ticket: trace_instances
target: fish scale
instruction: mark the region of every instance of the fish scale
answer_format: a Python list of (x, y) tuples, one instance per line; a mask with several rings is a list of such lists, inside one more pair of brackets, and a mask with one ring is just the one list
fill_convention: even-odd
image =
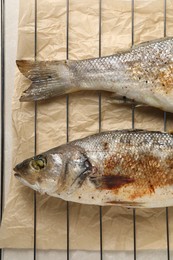
[(131, 99), (138, 103), (156, 107), (165, 111), (173, 112), (173, 38), (168, 37), (140, 44), (126, 51), (118, 52), (113, 55), (104, 57), (82, 60), (76, 61), (72, 60), (64, 61), (17, 61), (18, 68), (24, 75), (32, 81), (31, 85), (21, 96), (20, 101), (33, 101), (45, 99), (82, 90), (102, 90), (115, 93), (118, 96), (124, 96), (129, 99)]

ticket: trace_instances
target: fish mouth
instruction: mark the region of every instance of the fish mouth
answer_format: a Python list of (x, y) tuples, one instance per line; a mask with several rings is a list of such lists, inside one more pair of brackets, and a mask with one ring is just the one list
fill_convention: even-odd
[(20, 170), (19, 165), (21, 164), (17, 164), (13, 169), (14, 172), (19, 174), (19, 168)]
[(15, 178), (16, 177), (20, 177), (20, 174), (18, 173), (14, 173)]
[(19, 171), (18, 165), (16, 165), (13, 169), (14, 173), (15, 171), (14, 176), (19, 179), (21, 178), (21, 175)]
[(18, 179), (20, 180), (21, 179), (21, 175), (18, 173), (14, 173), (14, 176)]
[(15, 171), (14, 175), (17, 176), (17, 175), (21, 176), (23, 174), (21, 173), (23, 170), (23, 162), (22, 164), (20, 163), (16, 165), (13, 169), (14, 173)]

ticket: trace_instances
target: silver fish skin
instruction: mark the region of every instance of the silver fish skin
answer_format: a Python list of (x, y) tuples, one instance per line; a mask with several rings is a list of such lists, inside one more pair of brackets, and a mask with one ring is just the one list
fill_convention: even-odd
[(72, 60), (64, 61), (40, 61), (18, 60), (17, 63), (19, 69), (26, 77), (32, 81), (31, 85), (21, 96), (20, 101), (31, 101), (48, 99), (57, 96), (82, 90), (101, 90), (113, 92), (118, 96), (122, 96), (133, 100), (138, 103), (155, 107), (169, 112), (173, 112), (173, 37), (168, 37), (148, 42), (138, 45), (126, 51), (117, 53), (111, 56), (99, 58), (76, 61)]
[(106, 205), (115, 205), (124, 207), (143, 208), (149, 208), (173, 206), (173, 135), (166, 133), (153, 131), (135, 130), (115, 130), (117, 131), (105, 132), (89, 136), (52, 149), (37, 156), (26, 160), (19, 164), (14, 168), (15, 176), (25, 185), (41, 193), (45, 193), (51, 196), (57, 197), (67, 201), (71, 201), (85, 204)]

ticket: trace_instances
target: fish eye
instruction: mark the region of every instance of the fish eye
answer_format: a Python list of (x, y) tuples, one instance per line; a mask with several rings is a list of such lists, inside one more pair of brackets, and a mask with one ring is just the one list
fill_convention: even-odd
[(39, 156), (31, 160), (31, 164), (30, 162), (31, 167), (38, 171), (42, 169), (47, 165), (47, 161), (46, 158), (43, 157), (43, 156)]

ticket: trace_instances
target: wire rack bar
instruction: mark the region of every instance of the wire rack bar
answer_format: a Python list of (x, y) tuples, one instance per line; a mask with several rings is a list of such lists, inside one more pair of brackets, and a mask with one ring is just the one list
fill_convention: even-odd
[[(36, 230), (37, 224), (37, 195), (35, 190), (34, 193), (34, 249), (34, 254), (33, 256), (34, 260), (36, 260), (37, 256), (37, 246), (36, 242), (37, 238), (37, 228)], [(33, 0), (35, 1), (35, 5), (34, 24), (35, 28), (34, 29), (34, 56), (35, 62), (37, 59), (37, 15), (38, 11), (37, 0)], [(34, 156), (36, 156), (37, 152), (37, 105), (38, 105), (36, 100), (34, 103)]]
[[(1, 0), (1, 194), (0, 213), (0, 223), (2, 220), (3, 209), (4, 195), (4, 173), (5, 153), (5, 149), (4, 151), (5, 145), (5, 2)], [(3, 251), (4, 250), (0, 249), (0, 260), (2, 259), (3, 255)]]
[[(167, 250), (167, 259), (170, 260), (170, 248), (169, 233), (169, 210), (167, 206), (166, 209), (166, 234)], [(164, 0), (164, 37), (166, 37), (167, 22), (166, 18), (167, 14), (167, 0)], [(166, 133), (167, 125), (167, 114), (168, 113), (164, 112), (164, 130)]]
[[(67, 260), (71, 259), (70, 258), (70, 206), (69, 202), (67, 202), (66, 209), (67, 209), (66, 213), (67, 227)], [(69, 56), (69, 0), (66, 0), (66, 60), (68, 60)], [(69, 96), (67, 93), (66, 98), (66, 141), (68, 144), (69, 140)]]
[[(134, 260), (136, 260), (136, 211), (137, 210), (133, 209), (133, 238), (134, 246), (133, 244), (134, 254)], [(131, 5), (131, 21), (132, 25), (131, 34), (131, 42), (133, 47), (134, 43), (134, 0), (132, 0)], [(136, 105), (132, 104), (132, 129), (136, 128), (135, 127), (135, 106)]]
[[(0, 208), (0, 223), (2, 220), (4, 197), (4, 176), (5, 156), (5, 0), (1, 0), (1, 189)], [(2, 249), (0, 249), (0, 260), (2, 259)]]
[[(131, 21), (132, 25), (131, 30), (131, 43), (133, 47), (134, 43), (134, 0), (132, 0), (131, 5)], [(135, 119), (135, 107), (136, 106), (132, 105), (132, 129), (134, 129)]]
[(1, 0), (1, 203), (0, 220), (2, 220), (3, 205), (4, 181), (4, 162), (5, 156), (4, 152), (5, 144), (5, 103), (5, 36), (4, 32), (5, 28), (5, 4), (3, 0)]
[[(100, 229), (100, 260), (103, 260), (103, 242), (102, 221), (102, 208), (100, 205), (99, 209), (99, 213)], [(102, 0), (99, 0), (99, 57), (101, 57), (101, 31), (102, 27), (101, 29), (102, 17)], [(99, 134), (101, 131), (101, 116), (102, 118), (101, 112), (102, 114), (101, 108), (102, 98), (101, 93), (100, 91), (98, 95), (99, 109)]]
[(170, 251), (169, 236), (169, 210), (167, 206), (166, 209), (166, 231), (167, 237), (166, 235), (167, 243), (167, 259), (170, 260)]
[[(131, 5), (131, 21), (132, 25), (131, 30), (131, 43), (133, 47), (134, 43), (134, 0), (132, 0)], [(134, 119), (135, 113), (135, 107), (136, 106), (132, 105), (132, 129), (134, 129), (135, 117)]]
[[(35, 19), (34, 24), (35, 28), (34, 29), (34, 58), (36, 62), (37, 58), (37, 19), (38, 7), (37, 0), (33, 0), (35, 1), (35, 8), (34, 21)], [(36, 136), (35, 138), (35, 154), (36, 152)]]
[(166, 16), (167, 4), (167, 0), (164, 0), (164, 37), (166, 37), (166, 30), (167, 22), (166, 24), (167, 20), (166, 22)]
[[(102, 31), (102, 0), (99, 0), (99, 57), (101, 57), (101, 53), (102, 41), (101, 43), (102, 37), (102, 33), (101, 35)], [(101, 131), (100, 127), (101, 129), (101, 124), (99, 128)]]
[[(167, 4), (167, 0), (164, 0), (164, 37), (166, 37), (166, 28), (167, 24), (166, 23), (166, 12)], [(164, 131), (166, 131), (167, 116), (167, 114), (168, 113), (164, 112)]]
[[(99, 0), (99, 57), (101, 57), (101, 43), (102, 45), (101, 40), (102, 40), (101, 35), (101, 31), (102, 27), (101, 29), (102, 17), (102, 0)], [(99, 100), (98, 98), (99, 104), (99, 134), (101, 131), (101, 115), (102, 111), (101, 110), (101, 101), (102, 97), (101, 96), (101, 92), (99, 92)]]
[(134, 43), (134, 0), (132, 0), (131, 5), (131, 21), (132, 25), (131, 30), (131, 42), (133, 47)]
[(136, 211), (137, 210), (133, 209), (133, 229), (134, 243), (134, 260), (136, 260)]

